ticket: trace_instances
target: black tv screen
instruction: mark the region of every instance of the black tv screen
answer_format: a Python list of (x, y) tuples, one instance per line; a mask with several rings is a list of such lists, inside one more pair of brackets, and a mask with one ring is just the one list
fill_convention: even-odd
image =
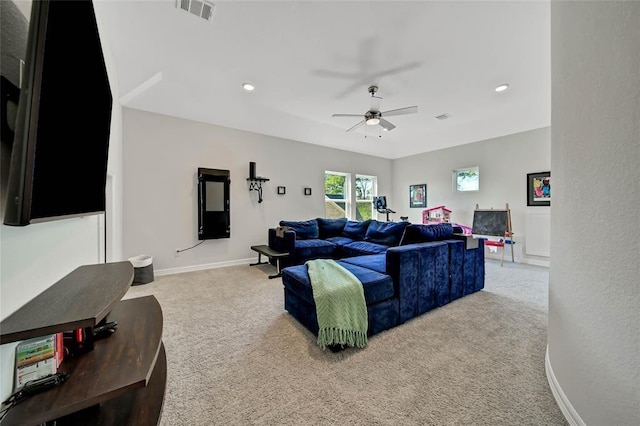
[(104, 212), (111, 116), (112, 98), (92, 1), (33, 1), (30, 21), (22, 88), (20, 92), (7, 186), (4, 216), (4, 224), (22, 226), (34, 222)]

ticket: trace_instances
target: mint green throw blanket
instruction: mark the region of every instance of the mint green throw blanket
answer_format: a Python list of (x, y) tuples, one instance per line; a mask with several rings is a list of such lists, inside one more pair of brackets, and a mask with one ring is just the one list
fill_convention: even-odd
[(363, 287), (360, 281), (349, 271), (330, 258), (306, 261), (315, 302), (319, 329), (317, 342), (323, 349), (330, 345), (345, 345), (362, 348), (367, 345), (368, 316)]

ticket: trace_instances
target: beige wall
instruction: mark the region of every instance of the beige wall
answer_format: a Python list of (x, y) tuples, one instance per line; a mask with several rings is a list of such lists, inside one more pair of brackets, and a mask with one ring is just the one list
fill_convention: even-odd
[[(550, 146), (551, 146), (550, 127), (514, 134), (395, 160), (393, 166), (393, 187), (392, 208), (408, 217), (412, 223), (421, 223), (422, 208), (409, 208), (409, 185), (427, 183), (427, 207), (443, 205), (452, 210), (451, 217), (452, 221), (469, 226), (473, 224), (473, 212), (477, 203), (481, 209), (497, 208), (503, 210), (508, 202), (512, 217), (515, 245), (521, 254), (520, 261), (548, 266), (549, 257), (526, 255), (525, 250), (527, 243), (527, 217), (532, 214), (550, 213), (550, 207), (527, 207), (526, 174), (551, 170)], [(480, 190), (476, 192), (460, 193), (453, 190), (453, 169), (478, 166), (480, 174)], [(534, 231), (550, 233), (548, 229)]]
[(552, 206), (552, 242), (553, 261), (550, 270), (548, 352), (550, 383), (556, 387), (558, 398), (574, 424), (630, 426), (640, 424), (640, 212), (640, 15), (640, 2), (574, 2), (552, 1), (551, 18), (552, 64), (552, 164), (555, 202)]
[[(391, 160), (359, 154), (278, 138), (125, 108), (123, 121), (124, 135), (124, 221), (123, 252), (125, 257), (144, 254), (153, 256), (154, 270), (170, 272), (237, 262), (247, 263), (258, 254), (250, 250), (250, 245), (267, 244), (267, 228), (277, 226), (280, 220), (306, 220), (324, 215), (324, 170), (379, 176), (379, 193), (388, 193), (391, 189)], [(202, 245), (175, 256), (176, 248), (187, 248), (197, 244), (197, 194), (196, 175), (198, 167), (230, 170), (231, 186), (231, 238), (205, 241)], [(257, 203), (257, 193), (248, 189), (249, 164), (256, 161), (256, 174), (271, 179), (263, 185), (263, 203)], [(276, 193), (277, 186), (286, 186), (286, 195)], [(312, 196), (303, 196), (304, 187), (312, 187)]]

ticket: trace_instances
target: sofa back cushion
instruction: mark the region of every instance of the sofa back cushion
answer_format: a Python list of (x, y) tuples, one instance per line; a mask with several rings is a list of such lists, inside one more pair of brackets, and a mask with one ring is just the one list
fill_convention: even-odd
[(368, 228), (364, 240), (369, 242), (386, 245), (387, 246), (397, 246), (402, 238), (405, 229), (409, 222), (381, 222), (376, 220), (372, 220)]
[(367, 220), (365, 221), (347, 221), (344, 227), (342, 234), (343, 236), (357, 240), (363, 240), (366, 234), (368, 228), (372, 220)]
[(304, 240), (305, 239), (315, 239), (319, 238), (319, 232), (318, 223), (316, 219), (305, 221), (280, 221), (279, 225), (290, 229), (296, 231), (296, 239)]
[(317, 218), (318, 225), (319, 231), (319, 238), (324, 239), (341, 236), (346, 223), (347, 223), (347, 218), (339, 218), (335, 219), (323, 218)]
[(453, 228), (451, 224), (447, 223), (443, 223), (439, 224), (428, 225), (420, 224), (410, 224), (404, 229), (404, 233), (400, 242), (400, 245), (405, 245), (425, 242), (446, 240), (451, 238), (453, 234)]

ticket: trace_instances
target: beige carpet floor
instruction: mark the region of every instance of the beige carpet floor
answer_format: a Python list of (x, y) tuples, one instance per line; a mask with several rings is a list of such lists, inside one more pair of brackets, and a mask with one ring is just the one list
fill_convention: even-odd
[(544, 357), (546, 346), (548, 269), (506, 262), (501, 268), (498, 261), (486, 260), (486, 289), (427, 313), (402, 325), (372, 337), (365, 349), (348, 349), (338, 353), (320, 350), (314, 337), (284, 310), (282, 280), (266, 278), (275, 271), (272, 266), (238, 266), (158, 277), (153, 283), (131, 287), (126, 298), (152, 294), (160, 301), (164, 316), (163, 340), (167, 351), (168, 379), (161, 425), (563, 425), (567, 424), (550, 391), (544, 371)]

